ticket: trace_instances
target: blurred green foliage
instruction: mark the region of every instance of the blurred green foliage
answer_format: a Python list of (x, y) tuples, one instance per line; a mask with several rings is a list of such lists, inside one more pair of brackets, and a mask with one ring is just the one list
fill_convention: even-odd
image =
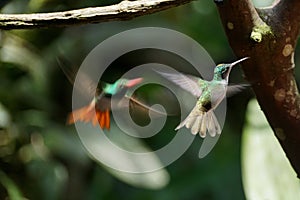
[[(245, 199), (242, 183), (240, 150), (241, 146), (241, 135), (243, 128), (247, 102), (253, 96), (251, 91), (245, 91), (228, 100), (227, 117), (222, 135), (216, 146), (208, 156), (200, 160), (197, 156), (201, 141), (198, 136), (186, 153), (178, 160), (164, 169), (164, 173), (169, 181), (159, 187), (151, 187), (147, 184), (136, 185), (133, 176), (121, 174), (101, 166), (90, 158), (80, 141), (74, 127), (65, 125), (66, 116), (71, 109), (72, 86), (65, 77), (58, 65), (56, 58), (63, 55), (75, 66), (79, 66), (85, 57), (94, 47), (107, 38), (122, 31), (143, 26), (153, 26), (170, 28), (188, 35), (200, 43), (210, 54), (216, 63), (233, 61), (235, 58), (229, 46), (218, 16), (216, 8), (212, 1), (199, 0), (177, 8), (123, 22), (114, 22), (55, 29), (1, 31), (0, 71), (0, 199), (62, 199), (154, 199), (158, 200), (191, 199), (220, 199), (224, 200)], [(90, 6), (108, 5), (119, 1), (69, 0), (36, 0), (26, 1), (13, 0), (3, 2), (2, 13), (26, 13), (65, 10)], [(112, 73), (107, 73), (103, 80), (111, 82), (132, 66), (145, 62), (142, 56), (129, 58), (116, 62)], [(147, 146), (155, 149), (171, 139), (170, 133), (166, 131), (145, 142)], [(231, 74), (231, 82), (243, 82), (242, 71), (237, 68)], [(174, 127), (179, 122), (179, 118), (174, 117), (170, 121), (169, 127)]]
[(300, 199), (300, 182), (295, 173), (279, 143), (273, 133), (265, 117), (259, 107), (257, 101), (251, 100), (248, 105), (247, 112), (247, 123), (244, 129), (242, 140), (242, 169), (244, 189), (247, 197), (247, 199), (270, 199), (274, 200), (287, 199)]

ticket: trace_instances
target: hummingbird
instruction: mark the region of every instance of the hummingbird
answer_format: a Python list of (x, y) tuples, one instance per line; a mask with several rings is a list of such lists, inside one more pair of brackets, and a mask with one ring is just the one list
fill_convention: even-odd
[[(78, 121), (91, 122), (95, 127), (98, 123), (102, 129), (110, 129), (110, 118), (111, 100), (112, 102), (111, 96), (122, 92), (128, 88), (130, 88), (142, 82), (143, 78), (127, 79), (122, 78), (111, 84), (109, 83), (102, 83), (103, 87), (101, 93), (99, 87), (97, 93), (90, 103), (86, 106), (72, 111), (69, 115), (67, 119), (67, 124), (72, 124)], [(141, 106), (148, 107), (137, 100), (132, 98), (125, 95), (124, 98), (130, 98), (130, 100), (141, 105)]]
[[(150, 110), (159, 115), (164, 115), (166, 114), (158, 110), (152, 108), (143, 102), (134, 97), (127, 94), (128, 89), (133, 87), (139, 84), (144, 80), (140, 77), (132, 79), (127, 79), (123, 78), (119, 79), (113, 83), (100, 82), (100, 84), (96, 84), (87, 74), (83, 73), (77, 74), (80, 81), (78, 87), (79, 92), (86, 96), (86, 95), (93, 96), (93, 97), (89, 104), (80, 108), (74, 110), (68, 115), (66, 124), (73, 124), (76, 122), (81, 121), (87, 123), (91, 122), (94, 127), (99, 124), (102, 129), (110, 130), (110, 117), (111, 105), (114, 103), (111, 101), (118, 101), (113, 104), (119, 106), (116, 108), (122, 108), (127, 106), (124, 100), (129, 100), (129, 106), (136, 110), (141, 112), (150, 111)], [(60, 67), (68, 79), (73, 84), (75, 80), (75, 73), (73, 68), (66, 64), (64, 59), (58, 58), (57, 60)], [(118, 98), (110, 98), (114, 95)], [(95, 90), (97, 94), (92, 94)]]
[(213, 79), (209, 81), (190, 75), (185, 75), (181, 73), (177, 74), (161, 72), (157, 72), (162, 76), (171, 81), (190, 93), (197, 98), (196, 104), (190, 113), (175, 129), (175, 131), (185, 126), (186, 128), (190, 129), (192, 134), (195, 135), (198, 133), (202, 138), (206, 137), (206, 133), (208, 132), (210, 136), (214, 137), (217, 134), (221, 134), (221, 129), (217, 119), (214, 113), (214, 111), (225, 97), (233, 94), (243, 89), (246, 85), (228, 85), (229, 75), (233, 67), (239, 63), (249, 58), (250, 57), (245, 57), (232, 63), (226, 64), (220, 64), (215, 67)]

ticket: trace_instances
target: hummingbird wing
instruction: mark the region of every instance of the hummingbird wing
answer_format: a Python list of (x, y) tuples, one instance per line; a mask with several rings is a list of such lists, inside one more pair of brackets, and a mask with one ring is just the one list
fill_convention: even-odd
[(76, 78), (79, 80), (76, 88), (84, 97), (88, 96), (89, 97), (94, 97), (95, 95), (95, 90), (98, 94), (100, 92), (98, 87), (98, 84), (92, 80), (91, 79), (87, 74), (83, 73), (77, 73), (77, 71), (73, 65), (66, 60), (61, 57), (58, 57), (57, 60), (59, 66), (71, 84), (73, 85), (75, 81), (75, 77)]
[(193, 95), (197, 97), (200, 97), (202, 93), (202, 86), (206, 85), (206, 81), (194, 76), (190, 75), (185, 75), (181, 73), (170, 73), (162, 72), (155, 70), (156, 72), (165, 78), (171, 81), (179, 86), (183, 89), (189, 92)]
[(70, 83), (73, 84), (75, 79), (76, 72), (75, 71), (71, 66), (72, 66), (67, 60), (62, 58), (62, 56), (60, 56), (56, 58), (58, 64), (61, 69), (67, 78)]
[(230, 97), (240, 92), (250, 86), (250, 84), (232, 84), (234, 85), (229, 85), (227, 86), (226, 97)]
[[(132, 109), (133, 109), (138, 112), (146, 112), (144, 113), (151, 111), (156, 114), (160, 115), (160, 116), (164, 115), (162, 116), (171, 115), (166, 113), (159, 110), (153, 108), (148, 105), (137, 98), (138, 97), (128, 96), (126, 93), (124, 97), (124, 98), (119, 101), (118, 105), (120, 108), (124, 107), (128, 107), (128, 106)], [(129, 104), (128, 105), (126, 100), (129, 100)]]
[[(80, 92), (83, 97), (87, 97), (92, 99), (90, 103), (80, 108), (74, 110), (68, 115), (67, 120), (67, 124), (72, 124), (78, 121), (81, 121), (87, 123), (92, 123), (93, 127), (99, 124), (101, 128), (110, 130), (110, 98), (105, 97), (103, 93), (101, 93), (95, 82), (91, 80), (87, 74), (83, 73), (77, 73), (77, 78), (76, 75), (76, 69), (67, 60), (62, 58), (58, 56), (57, 61), (61, 69), (71, 84), (74, 84), (75, 78), (79, 80), (76, 85), (76, 89)], [(95, 93), (96, 90), (96, 94)], [(95, 98), (96, 95), (96, 99)]]

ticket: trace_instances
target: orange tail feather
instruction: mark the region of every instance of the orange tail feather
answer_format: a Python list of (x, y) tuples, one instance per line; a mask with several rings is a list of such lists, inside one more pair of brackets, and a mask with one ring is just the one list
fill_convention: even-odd
[(106, 110), (105, 114), (106, 118), (105, 129), (106, 127), (109, 131), (110, 127), (110, 115), (109, 110)]
[(102, 112), (97, 112), (97, 118), (101, 128), (104, 128), (104, 123), (105, 121), (104, 116)]
[(93, 110), (95, 105), (95, 101), (92, 101), (90, 104), (79, 109), (75, 110), (69, 114), (67, 121), (67, 124), (72, 124), (78, 121), (82, 121), (86, 122), (91, 121), (91, 119), (93, 116)]
[(106, 111), (102, 112), (97, 111), (97, 118), (100, 125), (100, 127), (105, 129), (105, 128), (109, 130), (110, 128), (110, 113), (108, 112), (111, 112), (107, 109)]
[(98, 110), (94, 110), (95, 103), (93, 102), (87, 106), (81, 108), (73, 111), (70, 113), (67, 119), (67, 124), (73, 124), (78, 121), (81, 121), (86, 123), (91, 122), (93, 126), (95, 126), (99, 123), (100, 127), (105, 129), (105, 128), (109, 130), (110, 128), (110, 114), (108, 109), (104, 111)]

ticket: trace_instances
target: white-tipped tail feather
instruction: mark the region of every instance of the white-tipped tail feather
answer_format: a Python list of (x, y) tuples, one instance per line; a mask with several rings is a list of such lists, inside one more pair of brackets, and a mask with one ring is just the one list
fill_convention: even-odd
[(186, 128), (191, 129), (191, 133), (195, 135), (198, 133), (202, 138), (206, 137), (206, 135), (207, 131), (209, 135), (213, 137), (217, 134), (221, 134), (221, 129), (217, 119), (213, 111), (211, 110), (207, 112), (200, 111), (197, 107), (197, 104), (192, 111), (186, 118), (186, 119), (179, 124), (175, 129), (176, 130), (177, 130), (185, 126)]

